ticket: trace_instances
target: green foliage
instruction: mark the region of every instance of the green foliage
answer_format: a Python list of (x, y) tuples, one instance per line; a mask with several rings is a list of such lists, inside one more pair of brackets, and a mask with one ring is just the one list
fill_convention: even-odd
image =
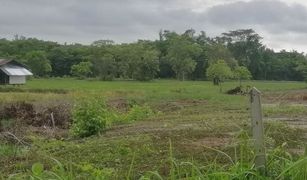
[(108, 125), (112, 122), (113, 114), (109, 111), (108, 110), (105, 103), (103, 99), (99, 98), (89, 98), (78, 101), (73, 108), (72, 117), (73, 117), (72, 132), (75, 136), (84, 137), (94, 135), (106, 129)]
[(30, 171), (26, 173), (19, 173), (9, 176), (9, 179), (17, 179), (15, 180), (24, 179), (30, 179), (37, 180), (46, 179), (63, 180), (84, 179), (110, 179), (113, 175), (114, 177), (114, 171), (115, 170), (106, 168), (102, 169), (99, 169), (94, 167), (90, 164), (78, 165), (73, 164), (69, 164), (66, 166), (57, 160), (53, 158), (52, 157), (53, 162), (51, 167), (48, 167), (51, 169), (46, 169), (43, 164), (39, 163), (38, 162), (33, 164)]
[(32, 168), (32, 172), (34, 177), (38, 177), (42, 176), (44, 169), (43, 165), (40, 163), (35, 163), (34, 165), (33, 163), (31, 170)]
[[(169, 147), (168, 163), (169, 169), (167, 174), (161, 175), (156, 171), (147, 171), (142, 173), (140, 179), (164, 179), (164, 178), (173, 180), (178, 179), (230, 179), (250, 179), (254, 180), (263, 179), (292, 179), (297, 180), (306, 179), (307, 175), (307, 157), (303, 156), (295, 160), (286, 150), (286, 142), (279, 146), (268, 152), (267, 157), (267, 164), (266, 173), (262, 174), (254, 168), (254, 155), (250, 141), (246, 132), (241, 132), (238, 137), (238, 146), (239, 150), (235, 157), (241, 157), (233, 159), (231, 156), (224, 152), (210, 147), (203, 147), (208, 150), (217, 153), (217, 156), (223, 156), (229, 161), (229, 165), (221, 165), (215, 160), (207, 163), (206, 165), (202, 166), (196, 164), (192, 161), (180, 161), (175, 158), (174, 154), (174, 150), (171, 140)], [(60, 179), (74, 179), (78, 178), (97, 179), (114, 179), (116, 177), (116, 171), (111, 168), (95, 168), (92, 164), (86, 163), (81, 165), (69, 163), (66, 166), (54, 158), (53, 163), (49, 169), (44, 168), (43, 164), (39, 163), (34, 163), (32, 166), (31, 171), (25, 173), (11, 174), (10, 179)], [(131, 179), (135, 178), (132, 174), (134, 164), (136, 160), (136, 153), (134, 152), (128, 168), (126, 178)]]
[(230, 31), (227, 33), (223, 33), (223, 35), (221, 38), (224, 43), (227, 43), (227, 47), (238, 62), (239, 65), (247, 67), (252, 74), (254, 78), (257, 78), (261, 76), (261, 71), (262, 65), (261, 63), (266, 60), (261, 58), (262, 51), (266, 48), (261, 43), (262, 36), (261, 38), (254, 30), (250, 29), (240, 29), (238, 30)]
[[(253, 29), (242, 29), (230, 31), (214, 38), (206, 36), (206, 32), (201, 31), (198, 35), (194, 29), (189, 29), (181, 34), (167, 30), (159, 32), (159, 40), (154, 41), (140, 40), (136, 43), (131, 43), (117, 44), (110, 40), (100, 40), (94, 41), (91, 45), (71, 44), (61, 45), (57, 43), (48, 41), (44, 41), (33, 38), (27, 38), (23, 36), (16, 36), (15, 40), (0, 39), (0, 57), (17, 60), (26, 64), (30, 67), (36, 76), (53, 76), (60, 77), (72, 75), (71, 70), (73, 65), (77, 65), (81, 62), (89, 61), (93, 63), (93, 72), (89, 75), (105, 80), (111, 80), (115, 78), (130, 79), (145, 81), (155, 78), (175, 78), (183, 80), (187, 78), (195, 80), (199, 79), (203, 80), (206, 79), (204, 72), (210, 65), (215, 64), (218, 60), (223, 59), (233, 71), (237, 65), (248, 68), (254, 80), (290, 80), (303, 81), (306, 77), (306, 56), (302, 53), (295, 51), (285, 51), (275, 52), (271, 49), (267, 48), (262, 42), (262, 38)], [(88, 77), (88, 73), (77, 73), (77, 76)]]
[(220, 43), (215, 43), (210, 46), (207, 46), (205, 50), (206, 50), (206, 55), (208, 59), (208, 64), (211, 65), (216, 63), (220, 60), (223, 59), (232, 70), (238, 65), (238, 63), (234, 58), (232, 54), (229, 49), (222, 44)]
[(133, 74), (133, 77), (135, 77), (135, 79), (142, 81), (148, 81), (154, 79), (157, 74), (157, 73), (159, 70), (158, 52), (154, 50), (143, 50), (142, 56), (139, 58), (135, 65), (136, 67), (136, 69)]
[(240, 87), (241, 85), (241, 81), (244, 80), (249, 80), (253, 77), (252, 76), (250, 72), (246, 67), (242, 66), (239, 66), (235, 68), (233, 74), (234, 74), (234, 78), (238, 79), (240, 83)]
[(80, 63), (80, 62), (87, 61), (88, 52), (89, 54), (90, 52), (86, 49), (88, 48), (77, 46), (59, 46), (61, 47), (56, 47), (48, 51), (48, 59), (50, 59), (51, 64), (52, 68), (52, 72), (51, 75), (54, 76), (58, 77), (69, 76), (71, 75), (71, 68), (72, 66)]
[(218, 84), (217, 85), (224, 81), (224, 80), (229, 79), (233, 76), (233, 74), (231, 70), (227, 64), (226, 64), (224, 60), (218, 60), (217, 63), (210, 65), (206, 73), (208, 78), (212, 80), (213, 80), (214, 84)]
[(297, 71), (300, 72), (300, 73), (303, 77), (306, 82), (307, 80), (307, 60), (304, 61), (304, 60), (300, 62), (298, 62), (298, 66), (296, 68)]
[(25, 56), (26, 62), (25, 62), (29, 67), (35, 76), (45, 76), (49, 75), (49, 74), (52, 70), (49, 60), (48, 60), (45, 52), (43, 51), (30, 51), (32, 52), (28, 52)]
[(79, 62), (81, 63), (72, 66), (71, 69), (71, 73), (72, 75), (82, 79), (88, 77), (92, 74), (92, 69), (91, 71), (92, 66), (93, 66), (91, 62)]
[(177, 77), (177, 79), (185, 80), (186, 75), (187, 75), (193, 72), (195, 68), (197, 63), (196, 64), (195, 58), (200, 55), (201, 51), (202, 51), (201, 47), (197, 44), (189, 40), (189, 38), (176, 35), (169, 40), (170, 44), (167, 51), (168, 51), (166, 57), (169, 61), (169, 63), (171, 66)]
[(131, 109), (129, 111), (124, 117), (124, 121), (127, 122), (131, 122), (136, 121), (143, 120), (153, 115), (154, 113), (151, 108), (147, 105), (142, 106), (138, 105), (133, 105)]
[(17, 145), (11, 144), (6, 144), (2, 142), (1, 144), (0, 142), (0, 158), (9, 157), (13, 157), (21, 154), (22, 152), (22, 151)]
[(97, 75), (98, 76), (100, 80), (113, 80), (116, 76), (118, 72), (117, 65), (117, 64), (113, 55), (111, 54), (104, 54), (104, 55), (92, 58), (93, 66), (93, 73)]
[(72, 114), (73, 118), (73, 122), (71, 130), (75, 136), (83, 137), (87, 137), (96, 134), (105, 130), (106, 128), (111, 126), (115, 122), (132, 122), (142, 120), (147, 118), (153, 115), (154, 113), (151, 108), (147, 105), (141, 106), (137, 105), (133, 105), (129, 111), (125, 114), (118, 114), (111, 110), (107, 108), (104, 100), (100, 98), (89, 98), (78, 101), (74, 106)]
[[(174, 160), (172, 177), (178, 178), (195, 179), (199, 178), (216, 179), (220, 178), (229, 179), (246, 179), (254, 177), (259, 177), (252, 164), (253, 154), (249, 146), (252, 141), (246, 138), (246, 134), (238, 135), (240, 141), (234, 141), (234, 134), (242, 128), (249, 131), (249, 113), (246, 109), (248, 98), (243, 96), (231, 96), (217, 93), (215, 87), (210, 86), (210, 82), (198, 81), (192, 81), (180, 82), (172, 80), (158, 80), (151, 83), (130, 81), (105, 82), (80, 80), (64, 78), (53, 78), (49, 79), (35, 79), (19, 89), (65, 89), (73, 93), (63, 94), (57, 94), (49, 93), (45, 94), (29, 93), (7, 93), (1, 98), (1, 102), (13, 101), (17, 99), (22, 99), (40, 104), (45, 102), (50, 103), (67, 98), (74, 98), (81, 95), (92, 95), (92, 93), (102, 96), (113, 98), (129, 112), (130, 98), (141, 103), (146, 102), (155, 110), (166, 112), (160, 115), (153, 114), (146, 122), (136, 122), (117, 125), (109, 129), (105, 135), (95, 136), (81, 140), (68, 137), (59, 137), (55, 130), (56, 138), (52, 138), (39, 134), (41, 139), (39, 144), (28, 137), (24, 140), (33, 143), (29, 152), (25, 155), (11, 158), (5, 155), (0, 158), (1, 167), (0, 174), (24, 173), (30, 175), (31, 165), (35, 162), (41, 162), (44, 166), (44, 171), (55, 172), (58, 176), (62, 171), (53, 170), (53, 165), (45, 162), (44, 157), (57, 157), (65, 166), (63, 174), (71, 174), (71, 168), (76, 177), (70, 179), (90, 179), (91, 176), (87, 175), (81, 168), (95, 174), (113, 172), (112, 176), (107, 179), (123, 179), (128, 176), (132, 179), (138, 179), (142, 175), (154, 179), (162, 178), (167, 180), (170, 170), (170, 159)], [(269, 155), (272, 148), (285, 142), (289, 145), (288, 149), (301, 150), (300, 144), (305, 142), (304, 135), (297, 130), (283, 124), (283, 126), (265, 124), (266, 134), (270, 139), (267, 143)], [(284, 93), (288, 90), (305, 88), (307, 84), (298, 82), (272, 82), (248, 81), (250, 85), (270, 94), (278, 91)], [(293, 155), (284, 167), (282, 161), (275, 158), (268, 172), (272, 177), (263, 177), (270, 179), (275, 179), (287, 168), (297, 161), (297, 157)], [(289, 106), (277, 107), (269, 116), (278, 116), (289, 115), (299, 118), (307, 113), (303, 108), (293, 109)], [(172, 139), (172, 158), (168, 158), (168, 138)], [(226, 82), (222, 84), (228, 88), (234, 86), (236, 82)], [(288, 171), (280, 179), (299, 173), (293, 170), (291, 175)], [(300, 166), (293, 166), (292, 170), (296, 169)], [(124, 120), (125, 113), (120, 119)], [(274, 154), (277, 156), (286, 157), (281, 155)], [(136, 119), (142, 120), (142, 118), (131, 118)], [(124, 101), (127, 97), (128, 102)]]
[(122, 71), (122, 76), (127, 76), (133, 79), (144, 81), (152, 80), (156, 75), (159, 70), (158, 52), (149, 45), (145, 43), (141, 42), (137, 43), (128, 45), (122, 47), (120, 54), (121, 63), (124, 63), (119, 67), (124, 68), (120, 71)]
[[(307, 158), (304, 156), (297, 160), (293, 160), (292, 156), (286, 152), (285, 144), (274, 149), (268, 153), (267, 158), (268, 159), (266, 173), (262, 174), (255, 169), (253, 161), (254, 159), (254, 155), (250, 141), (246, 132), (239, 135), (239, 141), (238, 145), (239, 147), (239, 151), (236, 157), (241, 157), (238, 159), (232, 159), (229, 155), (222, 151), (209, 147), (205, 147), (212, 151), (214, 151), (220, 155), (226, 157), (231, 163), (227, 166), (222, 166), (215, 161), (210, 162), (208, 165), (203, 166), (199, 166), (191, 162), (180, 162), (174, 158), (173, 153), (173, 148), (170, 142), (169, 152), (170, 150), (169, 159), (170, 167), (168, 176), (166, 178), (171, 180), (180, 179), (218, 179), (216, 180), (225, 179), (250, 179), (254, 180), (263, 179), (296, 179), (294, 180), (306, 179), (307, 171)], [(143, 175), (141, 179), (163, 179), (161, 175), (157, 172), (149, 171)]]

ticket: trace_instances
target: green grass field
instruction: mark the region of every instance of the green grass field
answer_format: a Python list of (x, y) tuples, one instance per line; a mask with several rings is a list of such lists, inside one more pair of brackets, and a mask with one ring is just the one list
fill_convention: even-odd
[[(250, 133), (249, 97), (241, 95), (229, 95), (219, 92), (219, 87), (213, 86), (211, 82), (201, 81), (187, 81), (183, 82), (172, 80), (157, 80), (150, 82), (122, 81), (115, 81), (109, 82), (67, 79), (34, 79), (27, 82), (25, 86), (15, 88), (24, 90), (35, 89), (63, 89), (69, 92), (65, 94), (48, 92), (0, 92), (0, 101), (2, 106), (17, 101), (24, 101), (35, 104), (36, 109), (51, 104), (55, 104), (63, 102), (73, 102), (77, 99), (92, 96), (104, 97), (109, 104), (115, 104), (118, 111), (122, 111), (122, 106), (129, 108), (129, 104), (148, 105), (155, 113), (143, 119), (132, 122), (124, 122), (115, 123), (100, 134), (83, 139), (71, 137), (69, 130), (59, 128), (55, 133), (49, 129), (29, 127), (26, 132), (19, 137), (31, 145), (18, 145), (12, 147), (10, 143), (0, 143), (0, 172), (6, 178), (8, 174), (21, 173), (29, 173), (33, 164), (38, 162), (44, 164), (46, 169), (51, 169), (55, 163), (54, 158), (66, 167), (77, 167), (85, 172), (100, 173), (111, 179), (138, 179), (148, 172), (156, 172), (163, 177), (169, 177), (173, 169), (170, 161), (170, 156), (177, 162), (192, 162), (198, 167), (208, 167), (213, 161), (216, 166), (226, 168), (230, 164), (227, 155), (236, 160), (246, 158), (237, 156), (237, 151), (241, 150), (237, 143), (241, 141), (242, 132)], [(294, 159), (304, 151), (305, 134), (306, 130), (300, 123), (304, 123), (307, 112), (307, 84), (302, 82), (283, 82), (249, 81), (242, 84), (257, 87), (263, 94), (263, 104), (267, 146), (269, 152), (283, 145)], [(227, 82), (222, 85), (224, 91), (228, 90), (237, 86), (239, 82)], [(218, 151), (225, 152), (227, 156), (223, 155)]]

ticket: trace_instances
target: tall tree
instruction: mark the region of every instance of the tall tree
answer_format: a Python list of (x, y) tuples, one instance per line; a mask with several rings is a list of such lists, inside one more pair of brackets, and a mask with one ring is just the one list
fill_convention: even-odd
[(237, 60), (233, 57), (232, 53), (224, 45), (220, 43), (214, 43), (209, 46), (207, 46), (206, 50), (206, 54), (208, 59), (208, 63), (209, 65), (217, 63), (217, 61), (221, 60), (222, 59), (226, 62), (231, 69), (234, 69), (238, 64)]
[(83, 47), (78, 45), (71, 45), (67, 46), (57, 47), (49, 51), (48, 55), (48, 59), (50, 59), (51, 65), (53, 70), (52, 73), (53, 76), (67, 76), (71, 75), (71, 71), (70, 71), (72, 66), (78, 64), (83, 61), (88, 61), (89, 51), (87, 47)]
[(28, 53), (27, 53), (25, 57), (26, 61), (26, 66), (27, 64), (35, 76), (45, 76), (49, 75), (49, 74), (52, 70), (49, 60), (48, 60), (45, 52), (43, 51), (32, 51)]
[(106, 54), (104, 54), (101, 56), (92, 57), (93, 71), (94, 75), (98, 76), (100, 80), (113, 80), (116, 76), (118, 71), (117, 66), (117, 64), (113, 55), (108, 53)]
[(148, 43), (143, 41), (144, 42), (140, 42), (132, 44), (123, 45), (118, 52), (116, 56), (120, 70), (121, 70), (123, 75), (130, 78), (140, 80), (152, 80), (156, 75), (159, 70), (159, 53), (156, 49), (155, 51), (154, 45)]
[(170, 44), (168, 48), (168, 52), (166, 58), (168, 59), (171, 66), (176, 75), (177, 79), (185, 80), (186, 76), (193, 72), (196, 66), (196, 62), (195, 59), (201, 54), (202, 50), (200, 46), (192, 41), (190, 41), (187, 37), (183, 36), (175, 36), (170, 40)]
[(240, 66), (246, 66), (252, 74), (254, 78), (259, 79), (262, 73), (261, 70), (261, 64), (259, 60), (261, 57), (261, 52), (264, 48), (264, 47), (261, 42), (262, 37), (259, 36), (254, 30), (250, 29), (238, 29), (240, 30), (230, 31), (227, 33), (223, 33), (222, 40), (223, 38), (224, 43), (226, 43), (228, 48), (232, 53), (234, 57), (238, 62)]

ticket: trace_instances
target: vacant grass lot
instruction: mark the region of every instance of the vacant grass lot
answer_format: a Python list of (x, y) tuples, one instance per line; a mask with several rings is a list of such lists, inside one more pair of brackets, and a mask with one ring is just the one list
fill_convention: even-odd
[[(47, 104), (55, 104), (61, 102), (72, 102), (76, 99), (89, 96), (98, 96), (105, 97), (106, 101), (120, 112), (129, 104), (149, 105), (155, 113), (148, 118), (133, 122), (115, 124), (99, 135), (81, 139), (71, 137), (68, 130), (57, 130), (60, 132), (40, 133), (48, 130), (40, 129), (38, 133), (30, 128), (24, 138), (29, 145), (19, 145), (15, 148), (4, 144), (0, 144), (0, 172), (5, 176), (9, 174), (29, 171), (35, 162), (39, 162), (50, 168), (54, 162), (52, 157), (64, 164), (71, 164), (90, 171), (98, 169), (110, 174), (113, 179), (121, 179), (128, 176), (133, 179), (141, 177), (145, 172), (156, 171), (163, 176), (168, 176), (170, 167), (169, 159), (170, 153), (170, 142), (172, 143), (173, 157), (180, 162), (189, 161), (201, 166), (205, 166), (213, 162), (225, 166), (230, 163), (228, 158), (212, 148), (222, 151), (235, 159), (236, 149), (238, 140), (243, 131), (249, 132), (250, 126), (248, 96), (238, 95), (229, 95), (219, 92), (219, 87), (213, 86), (211, 82), (197, 81), (191, 81), (181, 82), (173, 80), (157, 80), (150, 82), (120, 81), (107, 82), (69, 79), (33, 79), (24, 86), (15, 88), (25, 90), (24, 92), (0, 92), (0, 101), (2, 105), (17, 101), (24, 101), (33, 103), (38, 108)], [(243, 83), (244, 86), (256, 87), (263, 92), (263, 98), (267, 144), (268, 149), (272, 149), (287, 142), (287, 150), (293, 154), (300, 154), (304, 151), (305, 131), (304, 125), (307, 112), (307, 84), (300, 82), (271, 82), (252, 81)], [(236, 87), (239, 82), (227, 82), (222, 85), (224, 91)], [(41, 89), (50, 90), (67, 90), (67, 93), (54, 93), (54, 91), (44, 91)], [(41, 92), (25, 92), (32, 89), (39, 89)]]

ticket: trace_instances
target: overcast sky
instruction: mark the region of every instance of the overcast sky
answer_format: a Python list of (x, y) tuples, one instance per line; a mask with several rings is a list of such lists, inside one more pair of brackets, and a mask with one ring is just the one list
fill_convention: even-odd
[(0, 0), (0, 38), (13, 38), (14, 34), (23, 35), (27, 37), (36, 37), (40, 39), (56, 41), (62, 43), (66, 42), (71, 43), (79, 42), (77, 43), (89, 44), (95, 40), (102, 39), (111, 39), (118, 43), (125, 42), (132, 42), (138, 39), (157, 39), (159, 30), (162, 29), (174, 30), (180, 33), (187, 29), (192, 28), (198, 32), (202, 30), (206, 31), (209, 36), (215, 36), (219, 35), (223, 32), (243, 28), (253, 28), (264, 38), (263, 41), (267, 46), (276, 50), (285, 49), (290, 50), (295, 49), (299, 51), (307, 52), (307, 0)]

